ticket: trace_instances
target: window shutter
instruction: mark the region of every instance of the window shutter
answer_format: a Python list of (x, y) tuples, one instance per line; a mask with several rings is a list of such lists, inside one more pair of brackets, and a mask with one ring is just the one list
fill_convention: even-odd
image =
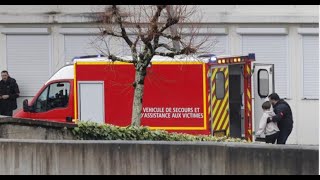
[(315, 99), (319, 99), (319, 41), (319, 37), (314, 35), (303, 35), (303, 87), (303, 98)]
[(6, 50), (7, 48), (7, 64), (9, 73), (12, 77), (16, 79), (19, 86), (20, 92), (20, 96), (34, 96), (37, 92), (48, 79), (50, 76), (50, 65), (51, 61), (50, 48), (50, 35), (7, 35)]
[(251, 53), (255, 53), (256, 59), (256, 63), (274, 64), (275, 68), (275, 92), (279, 94), (280, 98), (289, 98), (288, 89), (288, 84), (289, 80), (288, 78), (287, 47), (287, 35), (242, 35), (242, 53), (245, 54)]

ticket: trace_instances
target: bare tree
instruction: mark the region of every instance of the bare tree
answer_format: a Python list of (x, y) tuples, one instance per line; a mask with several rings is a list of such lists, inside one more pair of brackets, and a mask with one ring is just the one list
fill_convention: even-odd
[[(104, 46), (100, 49), (101, 53), (105, 54), (110, 60), (131, 63), (135, 66), (135, 79), (133, 83), (134, 91), (134, 95), (132, 115), (132, 121), (131, 125), (140, 127), (143, 96), (144, 92), (144, 81), (147, 74), (147, 68), (152, 59), (155, 55), (165, 56), (173, 58), (177, 55), (191, 55), (197, 53), (206, 40), (206, 38), (196, 42), (195, 41), (196, 36), (199, 31), (198, 25), (201, 19), (201, 14), (197, 17), (198, 10), (197, 6), (175, 5), (148, 5), (122, 6), (113, 5), (105, 8), (105, 11), (98, 16), (100, 24), (99, 28), (101, 33), (100, 40), (104, 41)], [(132, 58), (130, 60), (124, 59), (118, 54), (114, 53), (110, 44), (108, 44), (108, 38), (116, 38), (124, 41), (129, 47)], [(187, 24), (187, 28), (183, 27)], [(168, 44), (168, 41), (173, 42)]]

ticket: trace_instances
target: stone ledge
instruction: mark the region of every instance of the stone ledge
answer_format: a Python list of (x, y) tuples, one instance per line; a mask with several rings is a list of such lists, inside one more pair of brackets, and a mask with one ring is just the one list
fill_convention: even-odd
[(37, 126), (46, 127), (65, 128), (63, 127), (69, 128), (73, 128), (77, 126), (77, 125), (73, 123), (69, 123), (57, 122), (41, 120), (31, 119), (13, 118), (12, 117), (0, 116), (0, 125), (3, 124), (16, 124), (20, 125)]

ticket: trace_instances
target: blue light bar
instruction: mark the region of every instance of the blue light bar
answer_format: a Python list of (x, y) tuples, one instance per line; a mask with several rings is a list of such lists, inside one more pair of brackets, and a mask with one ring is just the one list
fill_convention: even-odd
[(104, 55), (100, 54), (96, 55), (91, 55), (81, 56), (77, 56), (73, 58), (72, 57), (72, 61), (75, 59), (80, 59), (93, 58), (106, 57)]
[(255, 54), (253, 53), (249, 53), (248, 56), (249, 59), (251, 59), (255, 60)]
[(215, 62), (217, 59), (215, 54), (204, 54), (197, 57), (200, 58), (209, 58), (209, 62)]

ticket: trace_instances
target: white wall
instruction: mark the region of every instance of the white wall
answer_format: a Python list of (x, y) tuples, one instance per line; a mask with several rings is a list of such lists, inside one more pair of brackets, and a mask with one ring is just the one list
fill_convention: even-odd
[[(289, 49), (289, 57), (290, 61), (291, 77), (289, 80), (291, 83), (291, 100), (288, 101), (292, 108), (294, 119), (294, 129), (291, 136), (288, 138), (289, 143), (317, 144), (319, 143), (319, 99), (316, 100), (304, 99), (303, 94), (303, 57), (302, 38), (302, 34), (297, 33), (299, 29), (295, 26), (291, 26), (289, 29), (289, 45), (292, 45)], [(315, 49), (319, 54), (319, 49)]]
[[(276, 23), (318, 23), (318, 11), (319, 7), (315, 5), (200, 5), (199, 8), (206, 16), (202, 18), (205, 22), (218, 23), (269, 23), (267, 22)], [(38, 22), (45, 23), (60, 22), (58, 23), (67, 22), (84, 22), (89, 19), (88, 15), (92, 12), (96, 11), (100, 11), (105, 7), (102, 5), (32, 5), (22, 5), (18, 6), (14, 5), (1, 5), (0, 10), (1, 15), (0, 18), (0, 23), (33, 23)]]
[[(240, 54), (242, 50), (241, 47), (241, 36), (237, 31), (238, 28), (285, 28), (288, 32), (288, 57), (289, 61), (288, 66), (288, 76), (290, 96), (287, 101), (291, 106), (293, 112), (294, 122), (294, 129), (288, 140), (288, 143), (297, 144), (319, 144), (319, 100), (304, 100), (302, 94), (303, 89), (302, 86), (302, 64), (302, 36), (298, 33), (298, 29), (304, 27), (311, 27), (318, 28), (319, 18), (319, 6), (309, 5), (284, 5), (279, 6), (245, 5), (209, 5), (200, 7), (205, 14), (204, 20), (212, 27), (224, 28), (225, 30), (227, 48), (226, 52), (229, 54)], [(94, 26), (86, 21), (90, 19), (88, 15), (95, 10), (103, 8), (103, 6), (89, 5), (37, 5), (29, 6), (25, 5), (21, 6), (2, 5), (0, 8), (0, 69), (7, 69), (6, 46), (6, 35), (2, 32), (7, 28), (25, 28), (38, 27), (47, 28), (52, 39), (51, 64), (51, 72), (54, 72), (64, 65), (65, 54), (64, 39), (63, 28), (93, 28)], [(22, 100), (27, 97), (20, 97), (17, 106), (22, 107)]]

